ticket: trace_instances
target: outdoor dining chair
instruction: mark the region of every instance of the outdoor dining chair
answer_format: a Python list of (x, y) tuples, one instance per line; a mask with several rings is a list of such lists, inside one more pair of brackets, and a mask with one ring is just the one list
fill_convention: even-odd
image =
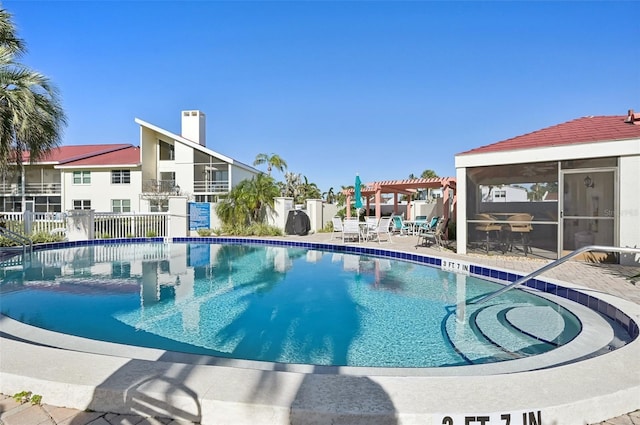
[(365, 225), (362, 230), (363, 230), (363, 239), (367, 240), (371, 238), (372, 232), (375, 231), (375, 230), (378, 225), (379, 220), (377, 217), (373, 216), (367, 216), (365, 219)]
[(436, 224), (433, 228), (429, 228), (423, 227), (419, 229), (418, 234), (418, 241), (416, 247), (421, 246), (430, 246), (432, 243), (440, 249), (444, 247), (444, 236), (447, 229), (448, 220), (446, 220), (443, 218), (438, 218)]
[(476, 223), (475, 230), (484, 235), (484, 239), (483, 243), (487, 254), (489, 253), (490, 246), (495, 246), (499, 248), (504, 255), (505, 249), (505, 245), (502, 239), (502, 225), (494, 222), (496, 219), (488, 213), (475, 214), (475, 220), (481, 220), (485, 222)]
[(361, 243), (362, 237), (360, 223), (357, 218), (351, 218), (349, 219), (345, 219), (342, 225), (343, 229), (342, 234), (342, 239), (343, 243), (349, 240), (356, 240)]
[(370, 233), (371, 237), (369, 238), (372, 240), (376, 240), (380, 243), (382, 242), (382, 238), (385, 237), (387, 242), (392, 242), (391, 235), (392, 217), (388, 216), (384, 217), (381, 217), (376, 227)]
[(335, 239), (334, 238), (338, 239), (342, 237), (343, 228), (342, 219), (339, 217), (334, 217), (332, 218), (333, 230), (331, 240)]
[(401, 216), (397, 215), (393, 215), (395, 216), (392, 216), (392, 227), (393, 233), (397, 233), (400, 235), (407, 235), (412, 232), (413, 229), (412, 226), (404, 222)]
[(530, 233), (533, 229), (531, 223), (533, 219), (532, 215), (522, 213), (524, 214), (516, 214), (512, 215), (507, 218), (508, 226), (508, 247), (509, 251), (513, 251), (514, 243), (518, 240), (521, 242), (523, 251), (526, 257), (531, 251), (530, 242)]

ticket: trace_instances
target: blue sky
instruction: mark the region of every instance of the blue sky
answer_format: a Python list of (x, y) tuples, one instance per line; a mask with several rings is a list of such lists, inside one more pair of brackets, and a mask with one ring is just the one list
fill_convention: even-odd
[(441, 176), (455, 176), (454, 156), (458, 153), (587, 115), (625, 115), (628, 109), (640, 110), (640, 30), (636, 2), (593, 1), (543, 2), (312, 1), (298, 2), (276, 1), (8, 1), (1, 3), (12, 14), (20, 37), (27, 41), (28, 53), (21, 61), (48, 76), (59, 87), (68, 119), (63, 144), (124, 143), (138, 144), (139, 130), (134, 117), (179, 134), (181, 110), (199, 109), (207, 115), (207, 147), (250, 165), (259, 153), (277, 153), (287, 161), (289, 171), (303, 174), (323, 191), (352, 184), (357, 172), (364, 182), (399, 179), (431, 169)]

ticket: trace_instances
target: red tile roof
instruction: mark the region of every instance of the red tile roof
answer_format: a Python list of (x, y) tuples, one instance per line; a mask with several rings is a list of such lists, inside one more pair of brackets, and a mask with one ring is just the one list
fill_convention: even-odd
[(637, 114), (633, 115), (633, 111), (629, 111), (629, 116), (593, 116), (580, 118), (509, 139), (463, 152), (458, 155), (495, 152), (574, 144), (623, 140), (640, 138), (640, 121)]
[[(40, 159), (39, 163), (53, 163), (61, 165), (109, 165), (140, 164), (140, 149), (130, 144), (97, 144), (95, 145), (80, 145), (62, 146), (54, 149), (46, 156)], [(26, 151), (23, 157), (23, 162), (29, 163), (29, 153)]]
[[(64, 162), (78, 158), (89, 156), (124, 148), (124, 147), (133, 146), (129, 144), (95, 144), (91, 145), (79, 145), (61, 146), (52, 150), (49, 154), (41, 158), (39, 162)], [(23, 159), (25, 161), (29, 161), (29, 153), (25, 151)]]
[(137, 165), (141, 165), (140, 153), (139, 148), (134, 146), (128, 146), (123, 148), (80, 158), (65, 161), (60, 165), (64, 167), (97, 166)]

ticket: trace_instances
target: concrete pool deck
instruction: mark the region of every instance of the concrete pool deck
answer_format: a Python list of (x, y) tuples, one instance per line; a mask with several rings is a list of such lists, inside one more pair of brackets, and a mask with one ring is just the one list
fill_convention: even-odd
[[(389, 423), (475, 424), (486, 420), (485, 425), (505, 423), (503, 417), (513, 418), (511, 424), (534, 424), (540, 417), (543, 424), (576, 424), (595, 423), (612, 418), (607, 423), (638, 424), (638, 412), (617, 417), (640, 408), (640, 344), (638, 340), (608, 354), (576, 363), (534, 371), (488, 376), (400, 376), (315, 374), (273, 370), (248, 369), (217, 365), (171, 362), (166, 354), (159, 353), (156, 361), (121, 356), (85, 353), (80, 350), (60, 349), (34, 344), (15, 338), (2, 338), (0, 349), (0, 392), (10, 395), (27, 389), (43, 396), (44, 407), (15, 406), (9, 397), (0, 401), (0, 418), (5, 425), (47, 423), (79, 425), (89, 424), (140, 423), (143, 415), (180, 418), (185, 421), (204, 424), (239, 423)], [(640, 288), (628, 277), (640, 274), (640, 268), (568, 262), (542, 276), (576, 285), (592, 293), (598, 293), (609, 302), (619, 306), (640, 322)], [(362, 245), (400, 251), (415, 252), (525, 273), (539, 268), (549, 261), (511, 257), (475, 255), (459, 256), (451, 252), (415, 246), (416, 237), (394, 237), (392, 244), (367, 243)], [(68, 416), (57, 422), (16, 422), (21, 416), (49, 409)], [(306, 236), (287, 236), (284, 240), (329, 243), (330, 233)], [(168, 423), (168, 419), (155, 422), (149, 419), (141, 423)], [(49, 405), (72, 407), (76, 409), (53, 408)], [(95, 412), (78, 412), (89, 408)]]

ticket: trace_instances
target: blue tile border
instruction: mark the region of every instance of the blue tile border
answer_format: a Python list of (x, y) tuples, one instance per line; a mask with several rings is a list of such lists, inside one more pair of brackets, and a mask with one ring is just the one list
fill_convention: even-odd
[[(336, 245), (329, 243), (305, 242), (253, 238), (231, 237), (178, 237), (172, 238), (154, 237), (144, 238), (99, 239), (67, 242), (59, 242), (33, 245), (34, 251), (85, 246), (140, 243), (191, 243), (228, 244), (242, 244), (297, 247), (330, 251), (340, 253), (350, 253), (376, 256), (402, 260), (438, 267), (442, 266), (442, 259), (422, 254), (415, 254), (385, 249), (348, 245)], [(539, 279), (530, 279), (522, 285), (561, 297), (585, 306), (602, 314), (626, 329), (633, 341), (640, 335), (640, 329), (638, 324), (622, 311), (604, 301), (584, 293)], [(517, 274), (489, 268), (485, 266), (470, 264), (470, 275), (479, 278), (489, 278), (495, 281), (506, 284), (511, 283), (523, 277)]]

